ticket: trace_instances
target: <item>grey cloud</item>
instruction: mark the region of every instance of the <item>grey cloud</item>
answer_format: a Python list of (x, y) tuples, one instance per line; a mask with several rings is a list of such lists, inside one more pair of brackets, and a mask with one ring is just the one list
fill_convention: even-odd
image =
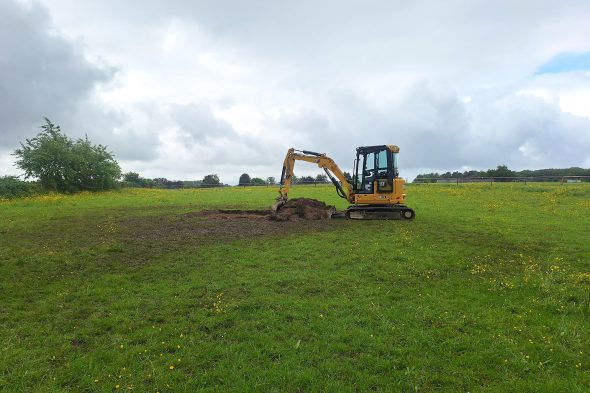
[(517, 167), (559, 167), (577, 165), (583, 165), (584, 161), (588, 160), (590, 148), (590, 119), (565, 113), (559, 107), (557, 102), (549, 102), (540, 98), (515, 94), (492, 102), (474, 102), (474, 119), (472, 135), (470, 139), (470, 153), (465, 156), (465, 162), (471, 160), (480, 164), (499, 163), (505, 162)]
[[(253, 135), (237, 133), (231, 124), (215, 115), (212, 104), (204, 102), (191, 102), (186, 104), (154, 103), (133, 106), (131, 115), (124, 123), (119, 138), (136, 138), (137, 142), (127, 147), (137, 150), (135, 156), (128, 154), (118, 155), (125, 160), (157, 161), (162, 158), (167, 159), (174, 157), (175, 153), (190, 156), (189, 162), (181, 163), (174, 160), (174, 166), (181, 168), (189, 168), (194, 165), (215, 164), (215, 166), (248, 164), (255, 165), (260, 163), (267, 152), (268, 147), (261, 143), (260, 139)], [(117, 143), (111, 145), (115, 153), (122, 152)], [(109, 136), (111, 140), (118, 141), (113, 136)]]
[(328, 118), (314, 109), (306, 109), (291, 113), (285, 114), (279, 118), (279, 123), (288, 129), (298, 134), (310, 135), (318, 135), (330, 130), (330, 123)]
[(356, 146), (393, 143), (401, 147), (400, 159), (405, 169), (426, 168), (458, 169), (462, 167), (485, 169), (501, 164), (507, 164), (515, 168), (582, 165), (589, 158), (590, 144), (590, 119), (562, 112), (556, 103), (551, 103), (539, 98), (515, 94), (495, 96), (491, 95), (467, 104), (448, 86), (423, 81), (408, 88), (402, 96), (384, 109), (349, 91), (336, 93), (330, 109), (332, 120), (312, 110), (303, 110), (294, 115), (285, 116), (280, 122), (283, 127), (307, 136), (303, 148), (316, 149), (329, 153), (344, 167), (348, 168)]
[(216, 139), (226, 137), (235, 137), (235, 132), (230, 124), (214, 116), (212, 107), (206, 103), (170, 104), (150, 101), (137, 103), (125, 107), (125, 109), (117, 112), (107, 110), (99, 103), (83, 105), (75, 117), (70, 117), (69, 122), (77, 126), (78, 131), (74, 132), (73, 127), (68, 134), (79, 135), (82, 129), (90, 129), (86, 132), (94, 141), (107, 145), (118, 159), (130, 161), (153, 161), (158, 159), (162, 145), (168, 142), (176, 142), (188, 150), (210, 145)]
[(76, 111), (80, 102), (86, 99), (97, 83), (106, 82), (112, 77), (114, 71), (97, 67), (86, 61), (80, 47), (55, 33), (46, 9), (35, 3), (22, 3), (9, 0), (0, 2), (0, 117), (3, 121), (0, 125), (0, 147), (9, 150), (15, 147), (19, 140), (32, 136), (45, 116), (55, 119), (69, 117), (71, 113)]
[(186, 135), (188, 143), (192, 143), (201, 142), (207, 138), (216, 138), (230, 136), (234, 133), (232, 126), (228, 123), (214, 116), (211, 109), (208, 105), (201, 103), (192, 103), (183, 105), (168, 105), (168, 115), (173, 124), (176, 123)]
[(350, 90), (336, 90), (331, 93), (330, 107), (323, 114), (311, 109), (305, 109), (282, 117), (279, 121), (285, 135), (301, 135), (301, 138), (292, 138), (292, 142), (300, 144), (297, 148), (316, 150), (327, 153), (345, 170), (350, 170), (356, 147), (361, 146), (387, 144), (396, 144), (401, 147), (404, 165), (408, 166), (429, 165), (423, 162), (437, 160), (436, 164), (445, 164), (444, 155), (430, 153), (434, 150), (452, 147), (465, 131), (464, 111), (462, 107), (450, 94), (435, 94), (423, 83), (411, 87), (399, 102), (391, 103), (383, 109)]
[[(79, 102), (67, 112), (50, 118), (54, 123), (59, 124), (63, 132), (73, 138), (83, 138), (87, 136), (92, 142), (106, 145), (109, 151), (113, 152), (117, 159), (150, 161), (156, 159), (162, 123), (163, 124), (160, 106), (150, 102), (144, 103), (138, 103), (127, 107), (123, 110), (115, 110), (111, 108), (105, 107), (103, 103), (94, 99), (88, 98)], [(30, 137), (34, 136), (39, 129), (34, 127), (28, 129), (25, 136)], [(37, 119), (35, 124), (40, 124), (42, 119)]]
[[(98, 15), (115, 25), (136, 26), (135, 34), (145, 29), (147, 20), (153, 25), (168, 20), (182, 20), (200, 27), (213, 37), (209, 45), (220, 51), (232, 51), (238, 59), (263, 57), (267, 61), (271, 59), (297, 74), (302, 68), (313, 74), (324, 75), (327, 67), (332, 70), (329, 74), (364, 74), (374, 72), (384, 73), (392, 70), (427, 74), (436, 66), (436, 73), (472, 82), (474, 78), (479, 82), (482, 71), (486, 73), (488, 80), (507, 79), (506, 70), (510, 70), (512, 79), (534, 72), (537, 66), (554, 53), (547, 53), (546, 46), (557, 46), (563, 43), (560, 32), (567, 23), (569, 34), (567, 45), (574, 47), (585, 45), (590, 28), (584, 23), (588, 15), (588, 2), (576, 1), (569, 3), (567, 7), (556, 7), (554, 1), (497, 1), (492, 4), (480, 3), (422, 1), (418, 2), (386, 1), (362, 2), (358, 1), (271, 1), (263, 2), (164, 0), (148, 2), (135, 0), (125, 2), (106, 0), (91, 5), (85, 4), (80, 12)], [(70, 2), (51, 0), (52, 4), (71, 6)]]
[[(196, 165), (214, 165), (210, 171), (223, 164), (232, 165), (259, 165), (272, 149), (255, 136), (236, 132), (232, 125), (214, 114), (214, 105), (206, 102), (193, 102), (182, 104), (159, 102), (136, 103), (117, 113), (103, 111), (98, 104), (85, 106), (85, 110), (70, 121), (74, 124), (86, 124), (95, 127), (94, 131), (86, 132), (96, 142), (106, 144), (118, 159), (126, 161), (141, 161), (149, 165), (157, 165), (163, 159), (172, 161), (172, 167), (178, 168), (190, 173), (190, 169)], [(181, 150), (183, 156), (188, 155), (187, 162), (177, 162)], [(83, 135), (79, 130), (76, 134), (68, 133), (74, 135)]]
[[(95, 126), (102, 123), (102, 127), (98, 126), (94, 132), (90, 132), (93, 141), (107, 145), (110, 151), (112, 151), (117, 159), (149, 161), (156, 159), (158, 146), (160, 142), (159, 135), (161, 131), (158, 123), (148, 114), (150, 109), (155, 110), (156, 106), (151, 103), (135, 105), (123, 112), (115, 114), (102, 112), (102, 117), (90, 125)], [(84, 112), (83, 117), (79, 119), (78, 123), (83, 123), (88, 124), (89, 119), (88, 114), (93, 108), (89, 107), (87, 112)]]

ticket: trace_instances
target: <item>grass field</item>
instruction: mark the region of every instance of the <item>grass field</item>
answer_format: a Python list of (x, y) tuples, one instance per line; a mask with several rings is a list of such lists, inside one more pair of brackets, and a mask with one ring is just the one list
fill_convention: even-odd
[[(267, 222), (260, 220), (215, 220), (192, 213), (205, 209), (225, 208), (254, 209), (269, 207), (277, 191), (272, 188), (242, 188), (199, 190), (139, 190), (67, 196), (50, 195), (34, 198), (0, 202), (0, 390), (9, 392), (208, 391), (313, 391), (586, 392), (590, 390), (590, 185), (527, 184), (408, 185), (409, 204), (418, 214), (414, 222), (384, 221)], [(305, 196), (346, 207), (330, 187), (295, 187), (290, 197)]]

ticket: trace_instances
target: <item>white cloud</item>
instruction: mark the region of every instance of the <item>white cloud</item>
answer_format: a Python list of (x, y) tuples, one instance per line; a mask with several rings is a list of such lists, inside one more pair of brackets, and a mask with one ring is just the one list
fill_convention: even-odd
[(558, 103), (560, 109), (565, 112), (578, 116), (582, 116), (590, 118), (590, 70), (586, 71), (580, 71), (538, 75), (530, 79), (523, 92), (538, 96)]
[[(254, 4), (235, 1), (195, 2), (186, 0), (77, 2), (70, 0), (43, 0), (44, 8), (31, 1), (24, 7), (10, 1), (6, 3), (26, 17), (43, 21), (42, 27), (72, 53), (79, 70), (61, 86), (67, 95), (65, 110), (56, 110), (53, 120), (78, 135), (85, 128), (96, 141), (109, 145), (125, 167), (147, 175), (190, 179), (217, 172), (226, 182), (235, 182), (242, 171), (258, 177), (277, 176), (285, 150), (291, 146), (330, 153), (346, 170), (350, 168), (356, 145), (394, 143), (401, 146), (402, 175), (411, 177), (424, 168), (443, 170), (492, 167), (504, 163), (514, 168), (588, 165), (590, 78), (588, 72), (534, 75), (539, 66), (560, 52), (590, 50), (590, 5), (582, 0), (559, 4), (551, 1), (435, 2), (282, 1)], [(58, 90), (49, 79), (38, 79), (48, 95), (35, 98), (32, 105), (22, 105), (21, 128), (33, 131)], [(9, 32), (0, 29), (0, 43), (7, 53), (17, 52), (17, 47), (5, 45), (40, 29), (29, 23), (22, 29)], [(22, 60), (15, 56), (12, 72), (0, 74), (0, 82), (40, 75), (39, 67), (27, 73), (15, 66)], [(30, 61), (35, 65), (54, 63), (55, 53), (47, 44), (48, 56)], [(15, 139), (0, 138), (1, 149), (11, 150)], [(318, 169), (301, 166), (301, 173), (317, 173)], [(33, 93), (24, 91), (23, 101)], [(116, 75), (105, 70), (117, 68)]]

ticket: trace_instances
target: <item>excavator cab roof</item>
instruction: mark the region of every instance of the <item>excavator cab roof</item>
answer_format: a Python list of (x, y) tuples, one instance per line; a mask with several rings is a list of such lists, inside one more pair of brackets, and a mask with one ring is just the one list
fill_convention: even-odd
[(364, 155), (365, 154), (381, 151), (386, 149), (393, 153), (398, 153), (399, 151), (399, 147), (395, 145), (375, 145), (377, 146), (373, 146), (359, 147), (356, 149), (358, 154)]

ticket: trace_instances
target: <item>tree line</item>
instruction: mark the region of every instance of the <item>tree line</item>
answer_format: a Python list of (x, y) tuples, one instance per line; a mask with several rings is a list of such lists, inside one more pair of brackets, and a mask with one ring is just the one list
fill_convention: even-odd
[(166, 178), (157, 178), (151, 179), (142, 177), (137, 172), (128, 172), (123, 174), (122, 179), (121, 186), (126, 187), (155, 188), (172, 188), (195, 187), (208, 187), (223, 186), (217, 174), (211, 174), (207, 175), (201, 180), (182, 181), (178, 180), (170, 180)]
[(576, 167), (557, 169), (552, 168), (548, 169), (529, 170), (515, 171), (511, 170), (505, 165), (500, 165), (495, 169), (490, 169), (483, 171), (479, 171), (473, 170), (461, 172), (458, 171), (441, 173), (436, 172), (421, 174), (417, 175), (413, 182), (434, 182), (434, 179), (462, 179), (488, 177), (499, 178), (505, 178), (502, 180), (511, 181), (511, 178), (530, 178), (572, 176), (590, 176), (590, 169)]
[[(0, 177), (0, 198), (9, 198), (34, 195), (43, 192), (52, 191), (66, 193), (89, 191), (108, 190), (123, 186), (154, 188), (205, 187), (223, 186), (217, 174), (208, 174), (200, 180), (188, 181), (169, 180), (165, 178), (146, 179), (135, 172), (122, 173), (120, 166), (106, 146), (93, 144), (86, 138), (72, 139), (63, 133), (58, 125), (46, 118), (37, 136), (26, 140), (12, 153), (16, 158), (16, 166), (24, 172), (25, 182), (14, 176)], [(561, 169), (549, 169), (512, 171), (505, 165), (500, 165), (496, 168), (483, 171), (473, 171), (418, 174), (413, 182), (433, 182), (435, 178), (450, 179), (460, 179), (484, 177), (504, 178), (507, 182), (512, 178), (554, 176), (590, 176), (590, 170), (576, 167)], [(239, 186), (273, 185), (277, 183), (275, 177), (259, 178), (243, 172), (238, 181)], [(330, 183), (329, 177), (324, 174), (313, 176), (292, 177), (292, 184)], [(346, 179), (352, 183), (351, 173), (344, 172)]]
[[(326, 174), (319, 174), (315, 176), (303, 176), (299, 177), (294, 175), (292, 178), (292, 184), (323, 184), (321, 183), (330, 184), (331, 182)], [(269, 177), (265, 180), (256, 177), (252, 178), (246, 172), (240, 176), (239, 180), (238, 185), (242, 186), (249, 185), (276, 185), (277, 183), (274, 177)], [(347, 172), (343, 172), (348, 181), (351, 182), (353, 177)]]
[[(223, 186), (218, 174), (208, 174), (200, 180), (187, 181), (171, 180), (164, 178), (147, 179), (135, 172), (122, 173), (120, 166), (106, 146), (93, 144), (86, 138), (74, 140), (61, 131), (60, 127), (45, 117), (45, 122), (36, 136), (21, 143), (13, 154), (16, 158), (16, 166), (24, 172), (25, 181), (13, 176), (0, 177), (0, 198), (10, 198), (35, 195), (44, 192), (71, 193), (81, 191), (91, 191), (108, 190), (120, 187), (164, 188), (205, 187)], [(260, 178), (243, 173), (239, 179), (239, 185), (273, 185), (277, 183), (274, 177)], [(326, 175), (293, 177), (293, 183), (329, 183)]]

